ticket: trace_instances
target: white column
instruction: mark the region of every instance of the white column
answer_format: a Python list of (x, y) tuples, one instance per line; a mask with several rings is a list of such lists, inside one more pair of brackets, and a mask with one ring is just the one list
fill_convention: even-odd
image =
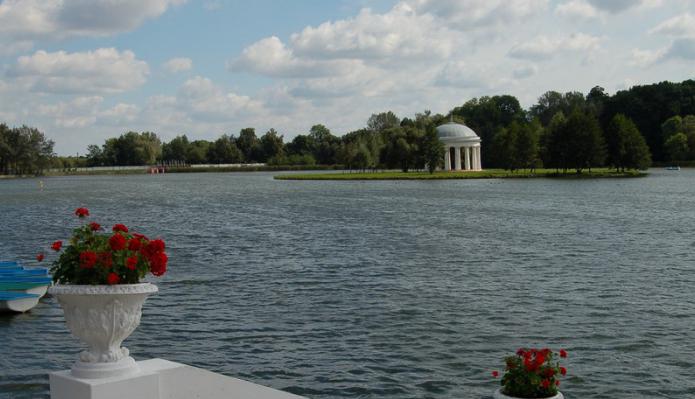
[(470, 156), (470, 147), (464, 147), (465, 168), (465, 170), (469, 170), (471, 169)]
[(476, 149), (477, 155), (477, 168), (478, 170), (482, 170), (481, 155), (481, 148), (479, 145)]
[(445, 149), (444, 168), (445, 171), (449, 171), (451, 170), (450, 155), (450, 150), (448, 146), (446, 146)]
[(472, 149), (473, 155), (473, 159), (472, 161), (474, 170), (478, 170), (478, 156), (477, 147), (473, 147)]
[(455, 170), (461, 170), (461, 148), (457, 146), (458, 147), (454, 147), (455, 157), (454, 156), (455, 164)]

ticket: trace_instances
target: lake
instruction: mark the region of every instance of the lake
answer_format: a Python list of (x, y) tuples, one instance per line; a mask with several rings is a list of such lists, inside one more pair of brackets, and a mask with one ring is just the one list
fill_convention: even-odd
[[(57, 239), (66, 239), (78, 221), (72, 213), (79, 205), (90, 208), (92, 219), (107, 226), (120, 222), (141, 233), (166, 239), (170, 259), (168, 275), (154, 281), (161, 291), (146, 302), (141, 325), (125, 343), (136, 360), (161, 357), (314, 398), (490, 398), (498, 383), (489, 373), (502, 369), (503, 357), (526, 345), (568, 349), (568, 375), (560, 386), (567, 398), (682, 398), (695, 396), (695, 234), (695, 169), (675, 172), (654, 169), (647, 178), (582, 180), (551, 179), (423, 181), (274, 181), (271, 173), (183, 174), (44, 178), (42, 191), (38, 179), (0, 180), (0, 259), (20, 259), (31, 265), (36, 254)], [(28, 314), (0, 317), (0, 398), (48, 398), (48, 372), (69, 368), (82, 347), (69, 333), (56, 300), (48, 297)]]

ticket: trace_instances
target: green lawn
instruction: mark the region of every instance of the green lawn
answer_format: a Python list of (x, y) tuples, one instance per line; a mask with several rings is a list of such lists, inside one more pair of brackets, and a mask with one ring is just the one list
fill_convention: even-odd
[(600, 169), (585, 170), (579, 175), (574, 170), (567, 173), (558, 172), (554, 169), (538, 169), (531, 172), (527, 170), (512, 172), (500, 169), (492, 169), (480, 171), (454, 171), (450, 172), (440, 171), (431, 174), (427, 172), (404, 172), (396, 171), (374, 172), (352, 172), (346, 171), (334, 173), (288, 174), (278, 175), (273, 178), (280, 180), (418, 180), (441, 179), (481, 179), (504, 178), (618, 178), (647, 176), (646, 172), (633, 170), (624, 172), (617, 172), (613, 169), (599, 168)]

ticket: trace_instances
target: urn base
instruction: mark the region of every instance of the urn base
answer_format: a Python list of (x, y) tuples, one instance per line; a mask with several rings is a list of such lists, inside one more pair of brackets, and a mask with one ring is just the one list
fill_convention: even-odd
[(140, 368), (132, 357), (126, 356), (115, 362), (98, 362), (100, 363), (76, 361), (71, 368), (71, 373), (75, 378), (91, 379), (95, 379), (113, 377), (121, 377), (138, 373)]

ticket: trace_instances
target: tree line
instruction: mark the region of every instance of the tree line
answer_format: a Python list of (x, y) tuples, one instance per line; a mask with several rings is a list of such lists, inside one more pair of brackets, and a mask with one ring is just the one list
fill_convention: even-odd
[[(609, 166), (619, 169), (648, 167), (652, 161), (673, 163), (695, 160), (695, 81), (687, 80), (680, 83), (665, 82), (634, 87), (609, 95), (598, 85), (585, 94), (578, 92), (546, 92), (526, 111), (512, 95), (485, 96), (472, 99), (444, 114), (432, 114), (429, 110), (403, 119), (389, 111), (374, 114), (366, 121), (366, 126), (338, 137), (322, 124), (313, 125), (307, 133), (297, 135), (289, 142), (273, 128), (258, 137), (254, 128), (243, 128), (236, 134), (224, 134), (214, 140), (191, 140), (185, 135), (180, 135), (165, 143), (153, 132), (128, 132), (105, 141), (103, 145), (89, 145), (86, 157), (52, 157), (52, 141), (48, 152), (28, 149), (33, 145), (16, 146), (0, 136), (0, 163), (3, 173), (22, 171), (31, 173), (46, 167), (46, 158), (53, 167), (135, 165), (163, 163), (191, 164), (264, 163), (275, 165), (342, 165), (346, 168), (362, 170), (382, 168), (408, 170), (440, 167), (443, 163), (443, 148), (436, 135), (435, 127), (451, 119), (469, 126), (481, 137), (483, 143), (482, 160), (484, 168), (529, 169), (543, 167), (578, 171), (597, 166)], [(3, 131), (24, 130), (37, 139), (40, 132), (28, 127), (10, 129), (3, 125)]]
[(0, 124), (0, 174), (16, 174), (20, 175), (39, 174), (49, 167), (55, 156), (53, 150), (54, 142), (46, 138), (44, 134), (37, 129), (25, 126), (10, 128), (5, 124)]

